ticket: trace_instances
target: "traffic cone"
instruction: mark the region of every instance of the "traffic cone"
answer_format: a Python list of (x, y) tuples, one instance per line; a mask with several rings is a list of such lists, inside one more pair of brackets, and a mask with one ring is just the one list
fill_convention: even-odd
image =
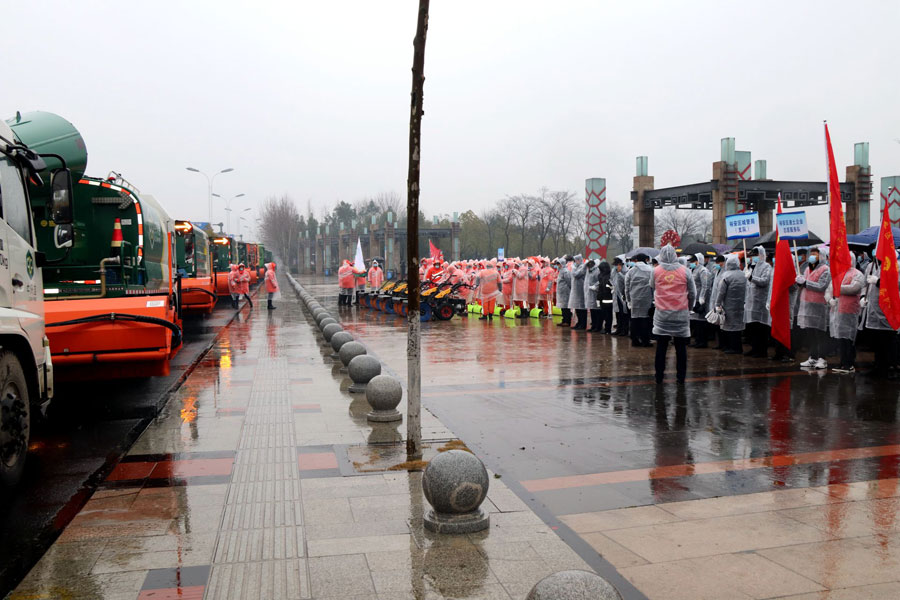
[(116, 218), (114, 224), (113, 233), (112, 235), (110, 257), (117, 257), (121, 255), (121, 249), (124, 242), (120, 218)]

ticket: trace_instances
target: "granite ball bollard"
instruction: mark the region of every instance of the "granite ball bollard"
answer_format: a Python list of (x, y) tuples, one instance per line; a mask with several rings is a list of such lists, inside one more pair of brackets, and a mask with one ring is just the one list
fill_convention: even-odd
[[(328, 315), (327, 311), (323, 308), (320, 307), (315, 309), (311, 311), (311, 314), (314, 320), (318, 323), (319, 317), (324, 314)], [(325, 318), (327, 317), (323, 317), (321, 318)]]
[(374, 422), (392, 422), (402, 420), (402, 416), (396, 409), (402, 399), (402, 386), (398, 380), (388, 375), (378, 374), (370, 379), (365, 386), (366, 399), (374, 411), (367, 413), (367, 420)]
[(581, 570), (567, 570), (551, 574), (538, 582), (531, 590), (525, 600), (622, 600), (621, 594), (608, 582), (603, 578), (595, 573)]
[(345, 331), (341, 331), (336, 333), (331, 337), (330, 342), (333, 352), (330, 358), (338, 359), (340, 350), (344, 344), (354, 341), (353, 336), (349, 333)]
[(341, 326), (336, 323), (331, 323), (322, 328), (322, 332), (326, 342), (330, 343), (331, 340), (334, 335), (340, 332), (344, 332)]
[(354, 357), (348, 364), (348, 372), (352, 383), (347, 390), (351, 393), (361, 393), (366, 391), (367, 385), (373, 378), (381, 374), (381, 363), (375, 358), (367, 354)]
[(319, 322), (319, 326), (322, 331), (324, 332), (325, 327), (332, 324), (338, 324), (336, 320), (332, 317), (326, 317)]
[(341, 372), (347, 372), (348, 365), (352, 359), (358, 356), (365, 355), (367, 351), (364, 345), (357, 341), (353, 341), (343, 344), (338, 353), (342, 365)]
[(430, 461), (424, 472), (422, 481), (423, 491), (432, 509), (426, 512), (424, 519), (424, 528), (437, 533), (471, 533), (489, 528), (489, 515), (479, 507), (487, 496), (489, 484), (488, 474), (483, 464), (474, 454), (461, 450), (450, 450), (439, 454)]
[(315, 318), (316, 323), (321, 327), (321, 322), (326, 319), (333, 319), (332, 315), (323, 309), (322, 308), (323, 311), (318, 314)]

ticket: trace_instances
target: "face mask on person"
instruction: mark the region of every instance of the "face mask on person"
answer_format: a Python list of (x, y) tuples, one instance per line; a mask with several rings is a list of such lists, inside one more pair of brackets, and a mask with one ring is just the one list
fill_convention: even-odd
[(629, 261), (627, 264), (627, 265), (629, 268), (634, 266), (635, 263), (633, 261)]
[(720, 271), (721, 269), (721, 265), (717, 263), (718, 264), (715, 264), (713, 268), (714, 268), (715, 271)]
[(808, 258), (808, 263), (811, 264), (816, 264), (818, 261), (818, 256), (816, 255), (810, 255)]
[(695, 262), (689, 262), (688, 265), (691, 270), (695, 269), (697, 265), (697, 263)]
[(753, 258), (752, 256), (751, 262), (754, 266), (755, 265), (759, 263), (759, 258), (758, 256), (754, 256)]

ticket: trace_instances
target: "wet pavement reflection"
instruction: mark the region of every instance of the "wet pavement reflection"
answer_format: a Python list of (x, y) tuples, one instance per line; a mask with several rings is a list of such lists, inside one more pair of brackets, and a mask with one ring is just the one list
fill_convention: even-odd
[[(770, 518), (793, 534), (740, 546), (741, 552), (804, 544), (865, 536), (877, 556), (899, 556), (895, 548), (900, 450), (897, 427), (898, 389), (893, 382), (802, 370), (798, 366), (754, 358), (726, 356), (716, 350), (689, 350), (687, 384), (679, 388), (672, 379), (657, 387), (653, 381), (653, 349), (631, 347), (629, 338), (564, 330), (549, 319), (479, 321), (475, 315), (422, 324), (423, 403), (543, 516), (562, 520), (561, 533), (579, 537), (616, 566), (651, 597), (676, 598), (650, 581), (664, 580), (676, 560), (697, 558), (678, 552), (655, 554), (640, 545), (667, 532), (655, 530), (656, 520), (635, 519), (648, 531), (619, 531), (623, 542), (583, 521), (602, 520), (601, 514), (621, 519), (656, 506), (666, 522), (681, 524), (682, 507), (691, 504), (698, 515), (733, 518), (749, 513), (756, 517), (729, 526), (730, 532), (762, 528), (757, 519)], [(360, 338), (400, 378), (405, 380), (405, 319), (364, 307), (340, 308), (341, 324)], [(777, 589), (782, 596), (848, 586), (841, 574), (854, 562), (838, 546), (810, 547), (808, 576)], [(730, 569), (741, 562), (725, 547), (716, 549), (715, 524), (692, 522), (705, 549), (698, 554), (718, 557)], [(304, 286), (336, 311), (334, 282), (304, 280)], [(868, 570), (874, 582), (898, 580), (883, 567)], [(769, 597), (747, 588), (733, 588), (736, 597)], [(692, 585), (684, 597), (705, 597), (702, 586)], [(774, 548), (764, 561), (768, 566), (783, 559)], [(726, 498), (734, 502), (732, 511), (716, 511)], [(727, 597), (713, 585), (711, 597)], [(808, 511), (782, 514), (781, 507)], [(861, 352), (860, 362), (869, 362), (872, 356)]]
[[(398, 469), (406, 423), (369, 424), (365, 398), (348, 392), (348, 381), (297, 299), (286, 293), (276, 311), (246, 310), (223, 333), (206, 356), (13, 594), (12, 598), (275, 598), (358, 599), (523, 598), (540, 577), (567, 568), (591, 568), (613, 579), (626, 598), (820, 598), (828, 590), (846, 590), (846, 597), (900, 597), (900, 518), (900, 443), (896, 432), (897, 390), (884, 382), (801, 371), (796, 367), (702, 350), (690, 352), (687, 385), (652, 384), (652, 349), (632, 349), (628, 339), (563, 330), (551, 320), (481, 322), (475, 316), (423, 324), (423, 436), (430, 454), (465, 444), (483, 460), (493, 476), (484, 509), (491, 513), (490, 531), (452, 537), (424, 532), (421, 472)], [(383, 365), (383, 371), (406, 381), (404, 320), (362, 308), (338, 308), (335, 280), (302, 280)]]

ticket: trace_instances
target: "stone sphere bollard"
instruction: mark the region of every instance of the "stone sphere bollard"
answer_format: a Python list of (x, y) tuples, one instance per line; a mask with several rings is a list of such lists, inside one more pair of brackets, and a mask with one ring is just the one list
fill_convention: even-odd
[(348, 366), (351, 360), (357, 356), (364, 355), (367, 353), (365, 346), (361, 343), (357, 341), (352, 341), (342, 345), (338, 353), (339, 354), (339, 358), (343, 366), (340, 372), (346, 372)]
[(344, 330), (336, 323), (332, 323), (323, 327), (322, 332), (326, 342), (330, 343), (332, 336)]
[(322, 319), (319, 323), (320, 330), (321, 329), (324, 333), (324, 329), (329, 325), (334, 324), (338, 324), (336, 320), (332, 317), (327, 317)]
[(430, 461), (424, 472), (422, 482), (424, 494), (432, 507), (424, 516), (424, 527), (430, 531), (441, 533), (470, 533), (484, 530), (489, 527), (489, 515), (479, 507), (487, 496), (489, 484), (488, 474), (483, 464), (474, 454), (461, 450), (450, 450), (439, 454)]
[(321, 322), (325, 319), (329, 319), (329, 318), (333, 319), (332, 315), (323, 309), (314, 319), (317, 324), (321, 326)]
[(367, 413), (367, 420), (374, 422), (390, 422), (402, 420), (402, 416), (396, 409), (402, 398), (402, 386), (398, 380), (388, 375), (378, 374), (370, 379), (365, 387), (366, 399), (374, 411)]
[(331, 337), (330, 342), (333, 352), (331, 356), (333, 358), (339, 358), (339, 352), (342, 346), (347, 343), (353, 341), (353, 336), (349, 333), (345, 331), (341, 331), (336, 333)]
[(367, 355), (361, 355), (353, 358), (348, 365), (348, 371), (350, 378), (353, 382), (349, 387), (348, 391), (351, 393), (364, 393), (368, 384), (372, 378), (381, 374), (381, 363), (374, 357)]
[(320, 315), (325, 314), (327, 314), (327, 312), (324, 308), (320, 307), (312, 310), (311, 313), (314, 319), (317, 319)]
[(577, 570), (567, 570), (554, 573), (540, 580), (531, 590), (525, 600), (622, 600), (620, 593), (602, 577), (592, 572)]

